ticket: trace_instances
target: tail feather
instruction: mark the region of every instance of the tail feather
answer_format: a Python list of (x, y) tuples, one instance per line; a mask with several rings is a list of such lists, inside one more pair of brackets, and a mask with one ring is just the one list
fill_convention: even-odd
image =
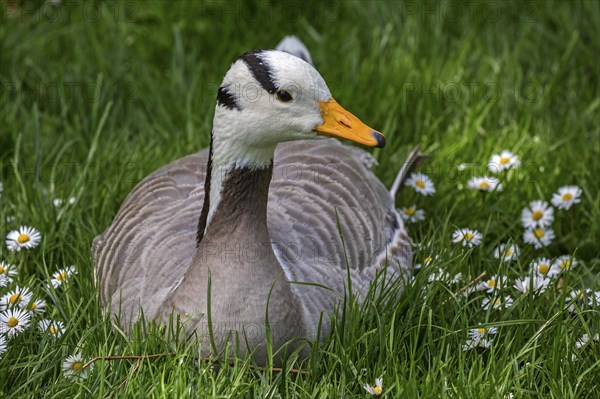
[(300, 58), (309, 63), (313, 66), (313, 62), (309, 51), (302, 41), (295, 36), (289, 35), (283, 38), (278, 44), (275, 49), (277, 50), (286, 52)]
[(411, 152), (408, 156), (406, 161), (403, 164), (394, 181), (391, 189), (390, 190), (390, 196), (394, 199), (406, 180), (413, 171), (420, 166), (423, 162), (429, 158), (429, 155), (420, 153), (419, 146), (416, 146)]

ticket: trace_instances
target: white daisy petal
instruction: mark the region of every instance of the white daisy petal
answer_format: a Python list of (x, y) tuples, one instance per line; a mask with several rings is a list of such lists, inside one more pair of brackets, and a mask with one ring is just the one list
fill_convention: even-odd
[(398, 211), (403, 221), (410, 223), (414, 223), (425, 220), (425, 214), (424, 210), (416, 208), (416, 205), (408, 207), (404, 207)]
[(39, 322), (38, 327), (41, 332), (46, 333), (53, 337), (58, 338), (63, 334), (65, 330), (64, 323), (60, 321), (44, 319)]
[(2, 335), (0, 335), (0, 360), (7, 349), (7, 345), (6, 338)]
[(520, 164), (518, 157), (509, 151), (505, 150), (497, 155), (493, 155), (488, 163), (488, 167), (490, 171), (494, 173), (498, 173), (505, 170), (518, 167)]
[(531, 292), (534, 296), (543, 293), (549, 285), (550, 279), (537, 276), (528, 276), (526, 277), (517, 279), (514, 284), (514, 288), (521, 292), (525, 294)]
[(0, 262), (0, 276), (5, 276), (9, 283), (13, 281), (13, 280), (17, 275), (17, 271), (15, 265), (12, 265), (4, 262)]
[(517, 260), (520, 253), (520, 250), (518, 246), (514, 244), (503, 243), (498, 246), (494, 251), (494, 257), (501, 260), (503, 262), (508, 262)]
[(32, 227), (25, 226), (21, 226), (18, 230), (11, 231), (7, 236), (5, 241), (7, 246), (10, 251), (17, 252), (23, 248), (28, 249), (34, 248), (39, 245), (41, 239), (41, 235), (38, 230)]
[(41, 314), (45, 312), (45, 308), (47, 304), (45, 300), (39, 299), (37, 299), (32, 301), (27, 305), (26, 310), (34, 314)]
[(547, 202), (543, 201), (534, 201), (529, 204), (529, 206), (523, 209), (521, 214), (521, 218), (524, 228), (529, 228), (533, 229), (539, 227), (549, 227), (554, 220), (554, 210)]
[(477, 290), (484, 290), (491, 294), (494, 291), (503, 289), (508, 279), (504, 276), (499, 276), (495, 275), (490, 277), (487, 281), (482, 281), (477, 284)]
[(554, 206), (560, 209), (568, 210), (573, 205), (581, 202), (580, 197), (582, 193), (581, 187), (573, 186), (564, 186), (559, 188), (558, 192), (553, 194), (551, 201)]
[(458, 229), (453, 232), (452, 239), (453, 243), (459, 243), (466, 247), (472, 248), (479, 245), (481, 243), (482, 237), (481, 233), (476, 230), (465, 228), (463, 229)]
[(92, 368), (93, 364), (84, 369), (83, 367), (85, 363), (83, 357), (79, 352), (77, 354), (67, 357), (63, 364), (63, 370), (64, 374), (67, 378), (78, 379), (82, 379), (86, 378), (88, 371)]
[(550, 259), (546, 258), (539, 258), (530, 263), (530, 273), (535, 274), (541, 277), (552, 277), (559, 273), (552, 267), (553, 263)]
[(535, 249), (539, 249), (543, 247), (547, 246), (554, 240), (555, 236), (553, 229), (545, 227), (538, 227), (534, 228), (526, 229), (523, 235), (523, 239), (525, 243), (533, 245)]
[(74, 274), (77, 274), (77, 270), (74, 266), (70, 266), (67, 268), (59, 269), (58, 271), (54, 273), (52, 278), (51, 281), (52, 286), (56, 289), (64, 283), (68, 281)]
[(16, 336), (22, 332), (25, 328), (29, 326), (30, 320), (30, 314), (22, 309), (18, 308), (13, 308), (0, 313), (0, 334), (6, 334), (7, 338), (12, 338)]
[(0, 298), (0, 302), (4, 308), (8, 308), (17, 307), (25, 308), (32, 298), (32, 294), (29, 288), (17, 286), (17, 287)]
[(412, 173), (410, 177), (407, 179), (405, 184), (412, 187), (419, 193), (426, 196), (432, 195), (436, 192), (434, 184), (428, 176), (422, 173)]
[(494, 177), (484, 176), (482, 177), (472, 177), (468, 182), (468, 187), (472, 189), (487, 192), (502, 191), (502, 185), (500, 184), (500, 180)]
[(559, 257), (554, 261), (553, 266), (557, 272), (568, 271), (574, 268), (578, 265), (578, 263), (577, 259), (569, 255), (564, 255)]
[(370, 384), (364, 384), (363, 387), (370, 395), (377, 396), (381, 395), (383, 391), (383, 381), (382, 377), (375, 379), (375, 385), (373, 386), (368, 385)]

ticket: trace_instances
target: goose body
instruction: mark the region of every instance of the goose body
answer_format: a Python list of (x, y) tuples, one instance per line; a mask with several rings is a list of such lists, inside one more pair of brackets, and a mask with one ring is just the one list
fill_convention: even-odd
[[(179, 315), (188, 332), (208, 336), (209, 306), (213, 339), (221, 347), (237, 334), (250, 351), (265, 344), (266, 308), (274, 347), (278, 348), (291, 339), (300, 337), (315, 338), (320, 321), (322, 337), (330, 330), (327, 316), (346, 289), (349, 274), (354, 292), (363, 295), (378, 271), (387, 267), (386, 279), (409, 277), (412, 258), (409, 240), (390, 193), (370, 170), (370, 155), (365, 151), (345, 145), (336, 139), (314, 140), (315, 133), (341, 137), (359, 132), (352, 140), (379, 146), (381, 137), (349, 113), (338, 116), (333, 100), (320, 76), (310, 65), (288, 54), (276, 51), (266, 51), (244, 55), (232, 65), (219, 91), (210, 148), (177, 160), (159, 169), (141, 181), (126, 198), (112, 224), (94, 241), (93, 253), (103, 304), (120, 317), (126, 327), (137, 320), (141, 311), (147, 320), (155, 319), (167, 323), (171, 315)], [(269, 94), (264, 109), (230, 90), (234, 83), (255, 83)], [(282, 75), (289, 79), (289, 96), (270, 92), (269, 83), (281, 88)], [(344, 120), (341, 133), (335, 130), (327, 119), (333, 114)], [(307, 80), (313, 84), (311, 96), (300, 98), (300, 90)], [(257, 108), (255, 119), (243, 113)], [(276, 132), (258, 133), (268, 125)], [(251, 134), (261, 135), (253, 144)], [(302, 107), (307, 105), (288, 114), (290, 107)], [(264, 358), (260, 349), (254, 355)]]

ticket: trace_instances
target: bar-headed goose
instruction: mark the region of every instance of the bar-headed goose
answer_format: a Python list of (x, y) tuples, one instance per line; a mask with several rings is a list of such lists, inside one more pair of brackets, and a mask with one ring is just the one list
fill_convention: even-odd
[[(265, 345), (265, 325), (268, 301), (268, 318), (274, 349), (297, 337), (315, 338), (320, 317), (324, 313), (321, 335), (329, 332), (328, 312), (333, 312), (337, 300), (345, 293), (349, 275), (354, 293), (364, 293), (379, 269), (387, 268), (386, 279), (408, 276), (412, 259), (409, 241), (403, 224), (395, 209), (393, 197), (368, 167), (369, 153), (323, 137), (343, 138), (368, 146), (384, 147), (384, 137), (339, 105), (333, 98), (324, 80), (313, 66), (298, 57), (280, 51), (268, 50), (245, 53), (232, 64), (218, 90), (210, 148), (175, 161), (159, 169), (140, 182), (127, 197), (112, 224), (94, 242), (93, 252), (102, 299), (127, 327), (143, 313), (147, 320), (155, 319), (166, 323), (173, 314), (180, 316), (188, 332), (206, 337), (211, 321), (213, 341), (219, 347), (237, 332), (244, 351)], [(257, 349), (258, 360), (264, 360), (265, 350)], [(207, 344), (201, 351), (206, 354), (211, 348)], [(317, 283), (310, 286), (293, 282)]]

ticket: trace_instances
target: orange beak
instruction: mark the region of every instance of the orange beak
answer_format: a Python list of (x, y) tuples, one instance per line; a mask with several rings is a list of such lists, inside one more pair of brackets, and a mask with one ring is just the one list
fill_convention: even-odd
[(321, 114), (324, 120), (323, 124), (317, 126), (313, 129), (317, 134), (329, 137), (341, 138), (353, 141), (364, 145), (382, 148), (385, 146), (385, 139), (382, 134), (366, 125), (355, 116), (342, 107), (333, 98), (326, 102), (319, 101), (319, 105), (321, 109)]

